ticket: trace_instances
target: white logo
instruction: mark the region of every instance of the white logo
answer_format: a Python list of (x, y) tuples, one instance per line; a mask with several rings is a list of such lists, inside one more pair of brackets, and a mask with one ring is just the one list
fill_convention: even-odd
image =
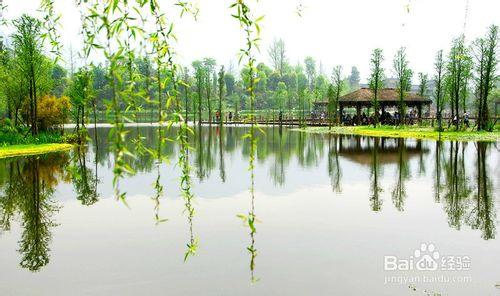
[(441, 255), (437, 250), (434, 244), (430, 243), (422, 243), (419, 248), (415, 250), (409, 258), (399, 258), (396, 256), (384, 256), (384, 270), (389, 271), (409, 271), (413, 270), (422, 271), (437, 271), (435, 270), (451, 271), (470, 270), (471, 261), (469, 256)]

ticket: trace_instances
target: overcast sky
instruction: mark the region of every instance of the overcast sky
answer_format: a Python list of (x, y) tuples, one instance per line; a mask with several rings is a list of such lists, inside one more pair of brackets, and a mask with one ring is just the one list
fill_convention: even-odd
[[(391, 61), (397, 49), (406, 45), (411, 67), (417, 72), (422, 71), (432, 73), (434, 56), (438, 49), (448, 49), (452, 39), (463, 32), (467, 0), (301, 0), (260, 0), (255, 7), (256, 15), (263, 15), (261, 52), (259, 60), (270, 64), (267, 53), (267, 48), (274, 38), (281, 38), (285, 41), (289, 62), (295, 64), (309, 55), (322, 62), (325, 74), (330, 75), (332, 66), (341, 63), (347, 75), (353, 65), (357, 66), (361, 73), (362, 82), (369, 76), (369, 60), (372, 49), (379, 47), (384, 50), (386, 75), (392, 76)], [(233, 1), (211, 0), (197, 0), (200, 12), (197, 22), (189, 17), (182, 18), (175, 29), (179, 40), (176, 46), (180, 62), (188, 64), (193, 60), (208, 56), (213, 57), (220, 63), (228, 65), (231, 60), (236, 64), (236, 54), (241, 45), (241, 32), (235, 19), (230, 16), (229, 4)], [(491, 24), (500, 24), (500, 0), (470, 0), (465, 34), (468, 41), (483, 35)], [(70, 44), (79, 49), (81, 42), (78, 33), (80, 29), (79, 14), (71, 0), (56, 0), (56, 9), (62, 13), (62, 40), (67, 50)], [(35, 14), (40, 0), (3, 0), (8, 5), (7, 18), (14, 18), (24, 13)], [(302, 7), (302, 17), (297, 14), (298, 7)]]

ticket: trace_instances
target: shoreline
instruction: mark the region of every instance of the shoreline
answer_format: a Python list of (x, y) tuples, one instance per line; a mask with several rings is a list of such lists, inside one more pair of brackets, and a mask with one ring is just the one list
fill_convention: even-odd
[(15, 157), (20, 156), (27, 156), (44, 154), (63, 151), (67, 151), (74, 146), (70, 144), (52, 143), (47, 144), (30, 144), (14, 145), (4, 146), (0, 147), (0, 159)]
[(401, 128), (393, 126), (380, 126), (376, 128), (369, 126), (332, 126), (331, 130), (327, 127), (315, 127), (297, 128), (292, 130), (301, 132), (323, 134), (355, 135), (377, 137), (400, 138), (426, 139), (431, 140), (437, 140), (460, 141), (465, 142), (470, 141), (493, 142), (498, 142), (500, 139), (500, 130), (495, 130), (491, 132), (465, 131), (444, 131), (440, 133), (436, 131), (431, 127), (405, 127)]

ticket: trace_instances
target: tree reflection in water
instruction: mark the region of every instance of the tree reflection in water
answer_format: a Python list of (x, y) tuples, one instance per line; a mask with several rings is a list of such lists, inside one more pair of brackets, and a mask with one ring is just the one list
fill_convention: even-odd
[(492, 186), (492, 182), (488, 176), (487, 148), (490, 143), (480, 142), (476, 143), (477, 155), (476, 161), (477, 165), (476, 180), (476, 186), (475, 190), (476, 194), (475, 199), (472, 203), (472, 208), (467, 220), (472, 229), (481, 229), (483, 239), (487, 240), (496, 238), (496, 214), (493, 197), (491, 193), (493, 191)]
[(380, 138), (373, 138), (372, 159), (372, 163), (370, 172), (371, 180), (371, 184), (370, 189), (371, 193), (370, 198), (370, 204), (373, 211), (377, 212), (381, 210), (383, 202), (380, 197), (380, 193), (384, 190), (380, 186), (380, 176), (382, 173), (381, 167), (379, 161), (379, 144)]
[[(97, 186), (99, 181), (97, 175), (97, 165), (95, 168), (95, 173), (87, 164), (87, 151), (88, 147), (86, 146), (77, 145), (74, 151), (73, 159), (72, 164), (69, 168), (69, 170), (74, 188), (77, 195), (76, 198), (84, 205), (89, 206), (95, 204), (99, 199), (99, 195), (97, 191)], [(94, 162), (97, 163), (97, 160)]]
[(465, 216), (468, 199), (472, 191), (471, 187), (469, 185), (469, 178), (466, 173), (465, 168), (465, 161), (464, 154), (466, 142), (450, 142), (449, 153), (448, 159), (445, 160), (444, 165), (446, 171), (445, 176), (445, 186), (446, 190), (444, 194), (444, 207), (448, 217), (448, 223), (452, 228), (460, 229)]
[[(229, 185), (231, 180), (240, 177), (234, 175), (234, 162), (226, 161), (239, 153), (246, 162), (252, 152), (256, 156), (250, 178), (250, 205), (247, 214), (241, 216), (249, 230), (249, 244), (246, 249), (250, 254), (250, 267), (253, 281), (257, 253), (256, 244), (255, 173), (263, 171), (269, 173), (271, 184), (277, 187), (286, 187), (292, 178), (286, 176), (301, 173), (287, 170), (292, 164), (305, 168), (313, 168), (321, 164), (326, 166), (332, 190), (340, 193), (345, 182), (351, 181), (352, 176), (369, 177), (365, 182), (369, 188), (369, 205), (372, 211), (379, 212), (383, 209), (384, 192), (388, 192), (396, 209), (403, 211), (407, 200), (412, 195), (405, 189), (413, 181), (412, 176), (430, 176), (433, 187), (433, 200), (442, 205), (450, 227), (460, 229), (465, 226), (480, 231), (483, 239), (487, 240), (496, 238), (496, 214), (494, 169), (490, 168), (492, 144), (484, 143), (438, 142), (331, 135), (314, 135), (277, 128), (267, 128), (265, 133), (255, 133), (257, 140), (253, 151), (250, 142), (243, 139), (243, 135), (248, 132), (248, 128), (234, 127), (205, 127), (201, 126), (189, 140), (192, 149), (185, 150), (186, 166), (176, 166), (184, 176), (190, 176), (191, 164), (197, 179), (183, 181), (184, 208), (189, 229), (185, 259), (196, 252), (198, 242), (193, 229), (195, 213), (191, 200), (191, 183), (210, 181), (212, 170), (219, 170), (217, 178)], [(49, 262), (51, 230), (55, 225), (54, 216), (59, 208), (53, 197), (57, 184), (62, 181), (72, 183), (76, 198), (81, 204), (89, 206), (98, 202), (104, 191), (100, 187), (97, 170), (112, 169), (113, 156), (107, 148), (107, 129), (99, 129), (95, 135), (101, 145), (98, 149), (95, 145), (75, 147), (70, 153), (52, 154), (44, 156), (19, 158), (0, 161), (0, 231), (9, 231), (12, 223), (18, 216), (23, 230), (19, 244), (22, 266), (33, 271), (39, 270)], [(152, 182), (167, 168), (166, 164), (160, 166), (154, 154), (145, 153), (135, 158), (126, 157), (125, 161), (137, 171), (151, 178)], [(165, 157), (177, 158), (180, 151), (175, 145), (162, 144), (154, 128), (139, 128), (145, 145)], [(363, 167), (359, 172), (366, 172), (367, 176), (346, 169), (353, 166), (347, 162)], [(165, 131), (165, 138), (173, 138), (177, 131), (173, 127)], [(395, 169), (394, 174), (384, 176), (384, 171)], [(157, 186), (163, 186), (164, 178), (159, 178)], [(131, 135), (136, 132), (135, 128), (130, 130)], [(426, 169), (425, 164), (434, 165)], [(385, 188), (387, 180), (390, 185)]]
[[(392, 199), (394, 205), (398, 211), (404, 211), (404, 205), (407, 194), (406, 190), (405, 183), (410, 177), (410, 172), (408, 163), (406, 158), (406, 150), (405, 139), (399, 138), (401, 139), (397, 139), (397, 161), (396, 178), (396, 182), (393, 188), (392, 193)], [(421, 150), (421, 146), (417, 143), (417, 151)], [(422, 153), (419, 154), (422, 155)]]
[(22, 257), (20, 263), (22, 267), (34, 272), (38, 271), (49, 263), (50, 257), (51, 228), (56, 226), (53, 217), (59, 210), (59, 204), (52, 198), (59, 180), (67, 180), (64, 170), (68, 163), (67, 153), (62, 154), (51, 154), (44, 156), (35, 156), (13, 159), (8, 162), (8, 175), (5, 183), (0, 182), (0, 188), (4, 192), (0, 197), (0, 229), (4, 231), (10, 230), (12, 217), (19, 216), (21, 220), (21, 228), (23, 229), (19, 243), (19, 251)]
[(341, 182), (342, 174), (339, 160), (338, 149), (338, 141), (339, 137), (334, 136), (330, 134), (328, 136), (328, 171), (330, 178), (332, 190), (335, 192), (342, 192), (341, 186)]

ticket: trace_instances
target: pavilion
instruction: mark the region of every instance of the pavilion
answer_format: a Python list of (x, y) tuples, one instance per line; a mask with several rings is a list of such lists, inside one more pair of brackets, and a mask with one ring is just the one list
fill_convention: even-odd
[[(355, 108), (357, 116), (359, 120), (363, 108), (372, 108), (372, 101), (375, 93), (369, 88), (362, 88), (345, 95), (339, 98), (339, 110), (341, 115), (344, 108)], [(393, 88), (385, 88), (379, 90), (378, 95), (379, 108), (383, 110), (387, 107), (397, 107), (399, 103), (399, 93), (397, 89)], [(422, 106), (429, 106), (432, 102), (431, 100), (414, 93), (406, 92), (404, 98), (404, 102), (407, 107), (416, 107), (418, 111), (418, 118), (422, 118)], [(314, 108), (316, 112), (326, 112), (328, 107), (328, 101), (314, 102)]]

